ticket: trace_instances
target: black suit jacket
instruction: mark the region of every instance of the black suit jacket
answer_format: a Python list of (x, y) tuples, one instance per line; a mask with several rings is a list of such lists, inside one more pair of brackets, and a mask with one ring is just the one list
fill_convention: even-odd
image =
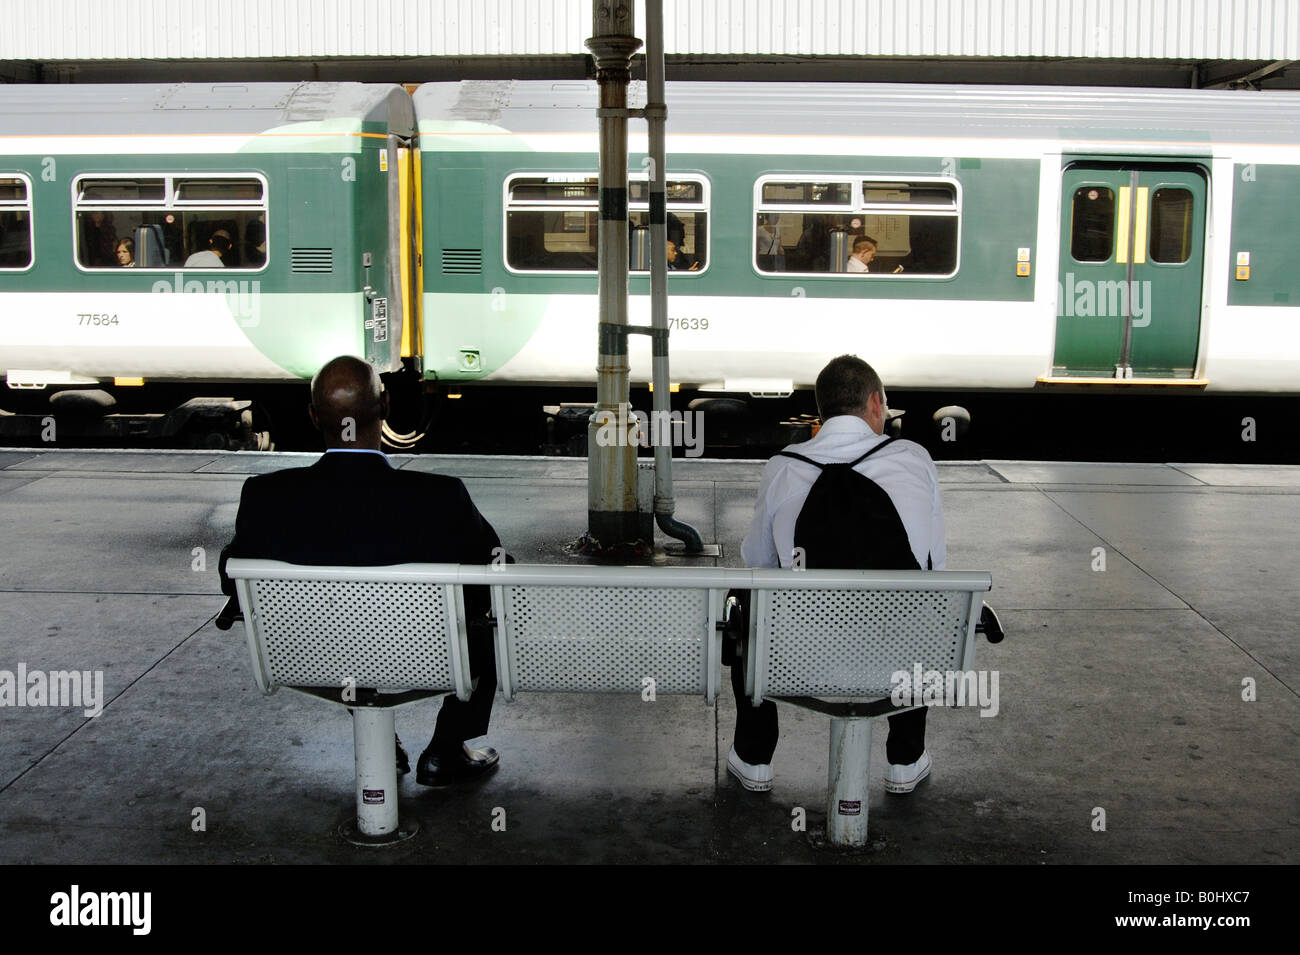
[[(244, 483), (233, 540), (222, 552), (219, 565), (223, 593), (234, 598), (234, 584), (226, 575), (226, 562), (230, 557), (270, 559), (309, 565), (375, 566), (414, 562), (490, 564), (501, 544), (495, 530), (476, 508), (459, 478), (395, 469), (380, 454), (364, 452), (326, 452), (315, 464), (251, 477)], [(487, 588), (466, 588), (467, 613), (485, 613), (489, 606)]]

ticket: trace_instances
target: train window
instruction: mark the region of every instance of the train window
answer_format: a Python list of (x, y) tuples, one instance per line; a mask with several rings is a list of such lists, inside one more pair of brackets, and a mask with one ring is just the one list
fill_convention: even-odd
[[(944, 180), (897, 181), (860, 178), (845, 182), (762, 180), (757, 184), (754, 229), (754, 268), (761, 273), (804, 274), (867, 273), (885, 276), (950, 276), (956, 272), (959, 243), (959, 191), (956, 183)], [(874, 256), (865, 263), (851, 259), (855, 240), (862, 238), (874, 240)]]
[(1077, 262), (1103, 262), (1110, 259), (1114, 245), (1115, 195), (1112, 189), (1098, 185), (1087, 185), (1076, 189), (1072, 200), (1071, 223), (1071, 254)]
[(548, 177), (529, 177), (512, 180), (509, 189), (510, 204), (562, 202), (560, 203), (596, 203), (599, 197), (597, 176), (581, 177), (552, 176)]
[[(599, 188), (597, 176), (587, 174), (536, 174), (514, 177), (506, 182), (505, 258), (508, 268), (519, 271), (596, 272), (599, 211)], [(667, 210), (667, 240), (671, 243), (674, 257), (669, 269), (696, 272), (703, 270), (707, 257), (707, 186), (703, 179), (670, 179), (665, 186)], [(633, 179), (628, 183), (631, 269), (648, 268), (649, 184), (646, 179)]]
[(28, 268), (32, 262), (32, 247), (30, 194), (27, 181), (18, 177), (0, 175), (0, 270)]
[(764, 204), (802, 204), (825, 206), (835, 205), (852, 206), (853, 184), (850, 182), (778, 182), (765, 182), (762, 187), (762, 200)]
[[(665, 183), (665, 196), (668, 203), (703, 203), (703, 186), (701, 182), (679, 181), (670, 181)], [(648, 203), (649, 191), (649, 181), (635, 180), (629, 183), (629, 200), (631, 204)]]
[(1174, 264), (1186, 262), (1191, 255), (1192, 241), (1193, 197), (1190, 191), (1180, 188), (1161, 188), (1155, 190), (1151, 198), (1149, 255), (1153, 261)]
[(506, 242), (508, 267), (520, 270), (540, 270), (595, 271), (596, 255), (599, 191), (597, 176), (588, 175), (541, 175), (514, 178), (507, 183)]
[(162, 201), (165, 197), (165, 183), (163, 179), (140, 180), (123, 178), (106, 180), (86, 179), (79, 180), (78, 201), (83, 202), (91, 202)]
[(153, 268), (216, 268), (254, 270), (266, 266), (266, 185), (260, 177), (211, 175), (201, 176), (86, 176), (74, 181), (76, 261), (83, 269)]
[(225, 203), (259, 203), (262, 199), (262, 184), (259, 180), (228, 179), (224, 180), (176, 180), (176, 202), (182, 203), (219, 201)]
[(922, 209), (956, 212), (956, 190), (952, 184), (943, 182), (935, 183), (895, 183), (868, 181), (863, 183), (863, 201), (866, 206), (879, 205), (894, 207), (906, 207), (911, 210)]

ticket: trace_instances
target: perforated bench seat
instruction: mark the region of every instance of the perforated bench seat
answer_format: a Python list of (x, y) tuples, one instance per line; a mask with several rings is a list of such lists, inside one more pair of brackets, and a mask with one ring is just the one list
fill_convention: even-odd
[[(651, 677), (657, 694), (699, 694), (712, 705), (721, 687), (722, 609), (728, 590), (749, 590), (752, 600), (746, 654), (746, 693), (756, 705), (768, 697), (815, 706), (832, 716), (832, 740), (851, 729), (853, 758), (870, 758), (870, 717), (890, 711), (888, 706), (827, 708), (819, 698), (874, 699), (889, 696), (896, 671), (971, 669), (982, 594), (992, 586), (988, 573), (884, 571), (795, 571), (743, 569), (505, 565), (494, 567), (413, 563), (388, 567), (311, 567), (271, 561), (230, 560), (227, 572), (236, 582), (257, 683), (266, 694), (284, 686), (349, 705), (356, 721), (358, 829), (364, 839), (383, 839), (399, 832), (390, 706), (438, 692), (470, 693), (464, 587), (490, 587), (500, 691), (510, 700), (520, 692), (640, 693)], [(865, 778), (844, 783), (832, 761), (830, 803), (861, 790), (861, 807), (842, 839), (832, 827), (832, 840), (865, 843)], [(391, 687), (415, 692), (390, 697), (344, 698), (340, 687)]]

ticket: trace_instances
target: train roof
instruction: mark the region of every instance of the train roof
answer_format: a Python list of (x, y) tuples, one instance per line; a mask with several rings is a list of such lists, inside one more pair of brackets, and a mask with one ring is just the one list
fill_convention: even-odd
[[(931, 138), (1189, 142), (1300, 145), (1300, 92), (1061, 87), (808, 83), (725, 83), (681, 82), (666, 84), (669, 134), (734, 135), (845, 135)], [(422, 84), (413, 96), (420, 122), (441, 120), (484, 123), (519, 133), (594, 132), (598, 94), (596, 82), (466, 81)], [(634, 81), (629, 90), (629, 107), (645, 105), (645, 83)]]
[(155, 135), (209, 133), (228, 134), (253, 134), (289, 124), (344, 119), (381, 124), (397, 135), (410, 136), (415, 128), (412, 101), (402, 87), (388, 84), (302, 82), (298, 83), (238, 83), (0, 85), (0, 129), (6, 135), (83, 134)]

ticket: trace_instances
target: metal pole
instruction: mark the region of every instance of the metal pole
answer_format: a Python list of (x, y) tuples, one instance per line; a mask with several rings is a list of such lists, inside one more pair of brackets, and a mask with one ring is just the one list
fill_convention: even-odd
[(636, 436), (628, 431), (636, 422), (629, 412), (630, 393), (627, 333), (628, 257), (627, 133), (627, 90), (631, 77), (631, 57), (642, 44), (633, 35), (633, 12), (630, 0), (593, 0), (593, 36), (585, 42), (595, 59), (599, 96), (599, 186), (598, 271), (599, 329), (596, 406), (588, 426), (588, 535), (603, 549), (638, 540), (636, 486)]
[(671, 401), (668, 350), (666, 232), (666, 155), (665, 132), (666, 111), (664, 78), (662, 0), (646, 0), (647, 57), (646, 61), (647, 101), (645, 112), (648, 124), (651, 171), (649, 195), (651, 256), (650, 280), (651, 298), (653, 409), (652, 423), (655, 469), (654, 511), (659, 527), (667, 534), (684, 542), (686, 553), (702, 553), (703, 545), (698, 530), (674, 518), (675, 506), (671, 470), (671, 431), (667, 426)]
[(397, 831), (399, 821), (397, 780), (394, 756), (394, 711), (387, 708), (357, 707), (353, 709), (356, 777), (357, 828), (363, 837), (386, 836)]
[(827, 838), (830, 845), (860, 847), (867, 844), (868, 790), (871, 751), (872, 719), (863, 717), (832, 717), (830, 721), (827, 822)]

